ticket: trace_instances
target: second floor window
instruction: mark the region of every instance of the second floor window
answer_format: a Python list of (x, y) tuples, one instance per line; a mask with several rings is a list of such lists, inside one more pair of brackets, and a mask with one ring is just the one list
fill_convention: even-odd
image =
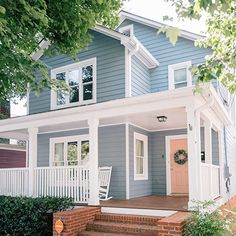
[(57, 68), (52, 71), (52, 77), (64, 82), (69, 85), (71, 89), (70, 93), (60, 90), (56, 91), (52, 91), (51, 102), (51, 107), (55, 109), (55, 108), (66, 107), (76, 105), (82, 105), (96, 102), (96, 59), (94, 58), (89, 60), (83, 61), (76, 63), (63, 67)]
[(168, 68), (169, 87), (169, 89), (175, 89), (190, 86), (192, 85), (192, 81), (191, 74), (190, 69), (189, 71), (191, 65), (191, 61), (187, 61), (187, 62), (178, 63), (178, 64), (169, 65)]

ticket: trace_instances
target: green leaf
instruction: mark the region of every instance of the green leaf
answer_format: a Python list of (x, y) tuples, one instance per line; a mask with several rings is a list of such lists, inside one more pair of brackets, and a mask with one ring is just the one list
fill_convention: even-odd
[(169, 37), (169, 39), (173, 46), (174, 45), (175, 45), (177, 41), (179, 36), (180, 36), (181, 32), (178, 28), (174, 27), (170, 27), (166, 29), (166, 35), (168, 39)]
[(0, 6), (0, 12), (1, 14), (5, 14), (6, 10), (3, 6)]

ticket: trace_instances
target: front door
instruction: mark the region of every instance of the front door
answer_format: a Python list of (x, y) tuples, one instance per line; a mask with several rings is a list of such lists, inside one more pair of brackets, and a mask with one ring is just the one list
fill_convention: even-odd
[[(178, 163), (178, 159), (177, 162), (174, 157), (175, 153), (179, 151), (179, 150), (183, 150), (187, 152), (187, 138), (173, 138), (175, 139), (170, 139), (170, 164), (171, 184), (171, 194), (174, 195), (187, 195), (189, 191), (188, 188), (188, 162), (182, 163)], [(178, 155), (180, 160), (184, 158), (184, 156), (182, 155)]]

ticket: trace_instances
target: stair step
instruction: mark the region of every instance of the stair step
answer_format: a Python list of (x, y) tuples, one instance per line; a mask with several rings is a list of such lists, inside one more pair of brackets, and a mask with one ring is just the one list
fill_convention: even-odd
[(113, 233), (127, 235), (125, 234), (138, 235), (143, 235), (148, 236), (157, 235), (157, 226), (148, 225), (142, 224), (119, 223), (115, 222), (104, 221), (98, 220), (94, 220), (96, 221), (87, 224), (87, 226), (86, 230), (88, 231), (92, 231), (109, 233)]
[[(86, 231), (79, 233), (78, 236), (122, 236), (122, 234), (109, 233), (103, 232), (89, 231)], [(123, 235), (127, 236), (131, 236), (133, 235), (124, 234)]]
[(115, 214), (105, 213), (101, 213), (103, 214), (97, 214), (95, 217), (96, 220), (98, 220), (112, 222), (128, 223), (133, 224), (138, 224), (153, 225), (157, 225), (158, 221), (164, 217), (158, 217), (133, 215)]

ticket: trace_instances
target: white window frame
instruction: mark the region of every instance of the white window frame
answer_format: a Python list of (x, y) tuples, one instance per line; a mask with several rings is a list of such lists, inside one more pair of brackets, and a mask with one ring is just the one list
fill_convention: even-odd
[(93, 83), (92, 81), (93, 87), (93, 99), (83, 101), (83, 86), (82, 79), (79, 80), (79, 100), (78, 102), (70, 103), (69, 100), (69, 96), (70, 95), (66, 96), (66, 103), (62, 105), (57, 105), (57, 92), (51, 89), (51, 110), (62, 108), (71, 107), (81, 105), (85, 105), (93, 103), (96, 103), (97, 97), (97, 61), (96, 57), (90, 59), (81, 61), (76, 63), (57, 68), (51, 70), (51, 78), (55, 78), (56, 74), (65, 72), (66, 74), (66, 82), (68, 85), (68, 77), (67, 75), (69, 70), (78, 69), (78, 67), (81, 75), (82, 73), (82, 67), (90, 65), (93, 65)]
[[(148, 180), (148, 136), (138, 133), (134, 132), (134, 180)], [(143, 141), (144, 146), (144, 150), (143, 167), (143, 174), (137, 174), (136, 164), (136, 141), (137, 139)]]
[[(55, 144), (60, 143), (64, 143), (64, 165), (62, 166), (68, 166), (67, 161), (67, 145), (65, 145), (65, 143), (72, 142), (76, 142), (79, 144), (81, 144), (81, 141), (89, 140), (89, 135), (79, 135), (75, 136), (68, 136), (62, 137), (50, 138), (50, 150), (49, 155), (50, 157), (49, 164), (51, 167), (55, 167), (54, 162), (54, 156), (55, 148)], [(78, 154), (77, 152), (78, 161), (77, 159), (78, 163), (77, 166), (81, 165), (80, 164), (81, 152), (81, 146), (79, 147), (78, 145)]]
[(133, 24), (132, 24), (122, 27), (119, 28), (119, 32), (122, 33), (123, 33), (128, 30), (130, 31), (130, 37), (132, 37), (134, 35)]
[(169, 90), (177, 89), (175, 88), (174, 75), (174, 71), (177, 70), (182, 69), (186, 69), (187, 73), (187, 87), (190, 86), (192, 86), (192, 78), (191, 71), (188, 69), (190, 68), (192, 64), (191, 61), (185, 61), (187, 62), (176, 63), (178, 64), (173, 64), (168, 66), (168, 78)]

